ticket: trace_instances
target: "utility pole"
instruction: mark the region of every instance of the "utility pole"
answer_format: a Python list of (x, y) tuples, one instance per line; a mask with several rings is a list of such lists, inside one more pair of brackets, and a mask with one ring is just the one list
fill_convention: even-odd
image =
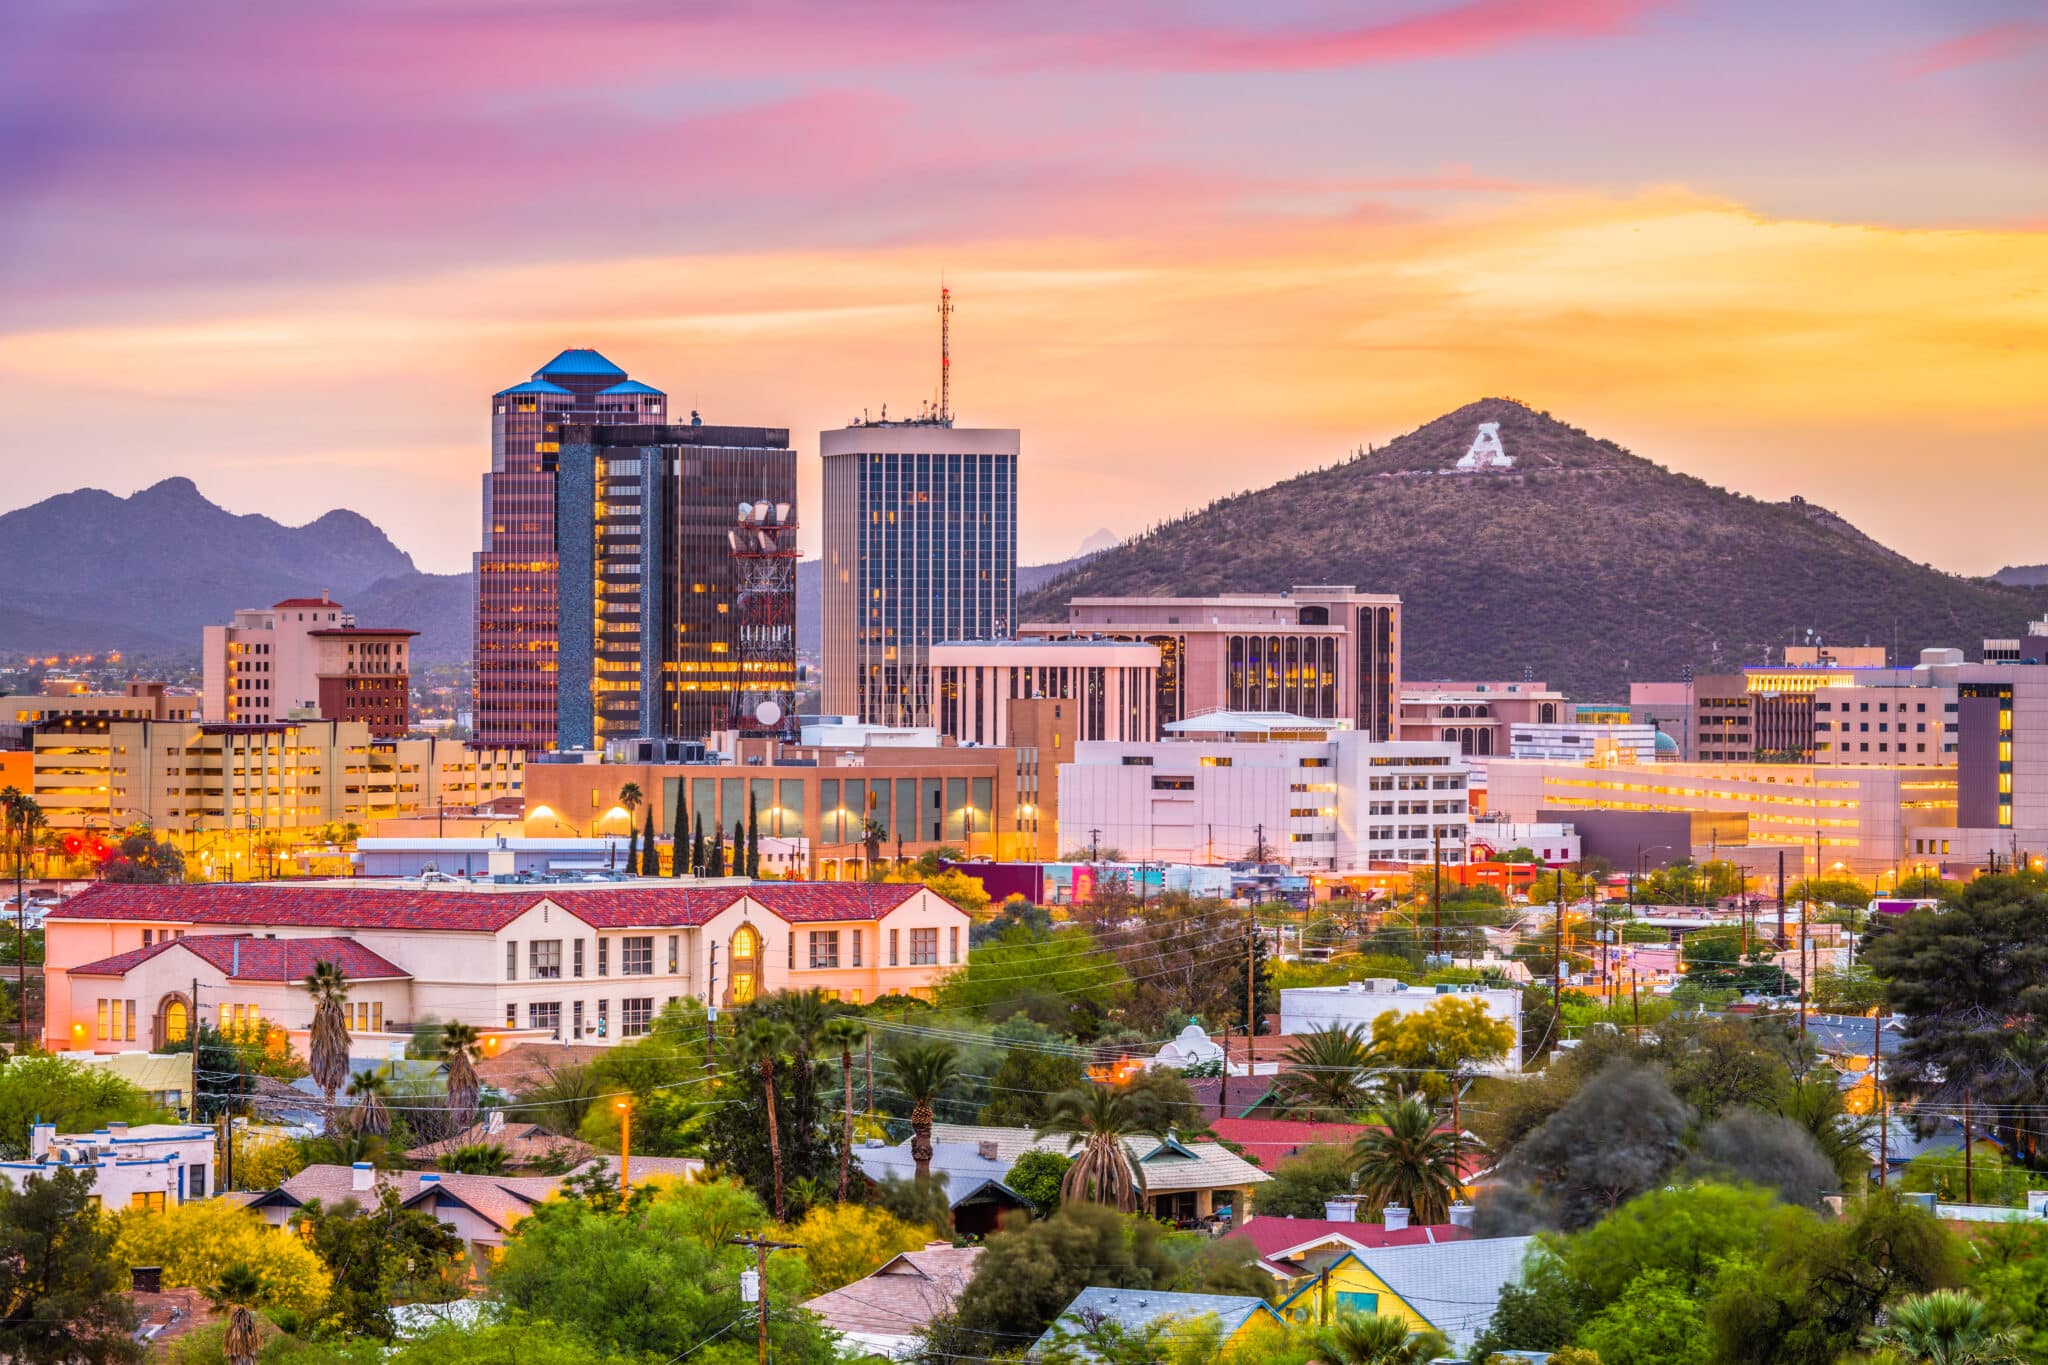
[(1560, 873), (1556, 898), (1553, 904), (1553, 1016), (1553, 1029), (1557, 1028), (1561, 1019), (1561, 985), (1564, 966), (1563, 959), (1563, 926), (1564, 918), (1562, 877)]
[(1881, 1071), (1882, 1029), (1883, 1014), (1881, 1008), (1873, 1013), (1873, 1053), (1871, 1066), (1872, 1088), (1872, 1110), (1878, 1115), (1880, 1130), (1880, 1159), (1878, 1165), (1879, 1185), (1884, 1186), (1888, 1167), (1888, 1116), (1883, 1105)]
[(873, 1096), (874, 1085), (873, 1072), (873, 1042), (872, 1033), (865, 1035), (865, 1107), (864, 1112), (870, 1115), (874, 1113)]
[[(766, 1238), (735, 1236), (730, 1240), (735, 1244), (752, 1248), (757, 1255), (751, 1299), (757, 1306), (757, 1353), (759, 1365), (767, 1365), (769, 1358), (769, 1306), (766, 1267), (768, 1252), (779, 1249), (798, 1249), (800, 1244), (781, 1242)], [(750, 1301), (749, 1288), (743, 1274), (741, 1288), (742, 1303)]]
[(1781, 847), (1778, 851), (1777, 886), (1777, 944), (1781, 949), (1786, 943), (1785, 900), (1785, 852)]
[(1432, 910), (1433, 914), (1432, 956), (1442, 956), (1441, 894), (1442, 865), (1441, 858), (1441, 827), (1432, 826)]
[(1256, 949), (1257, 935), (1256, 912), (1248, 919), (1247, 932), (1247, 956), (1246, 979), (1247, 1003), (1247, 1076), (1255, 1076), (1256, 1060), (1256, 1030), (1257, 1026), (1256, 999)]
[(195, 976), (192, 980), (191, 1002), (187, 1020), (187, 1039), (192, 1048), (191, 1087), (189, 1103), (189, 1112), (194, 1123), (200, 1120), (199, 1098), (200, 1094), (200, 1065), (199, 1052), (200, 1046), (198, 1009), (199, 993), (199, 979)]
[(1092, 865), (1100, 861), (1100, 828), (1090, 828), (1090, 856), (1089, 860)]
[(1967, 1084), (1964, 1090), (1963, 1101), (1965, 1204), (1974, 1203), (1973, 1159), (1972, 1090)]

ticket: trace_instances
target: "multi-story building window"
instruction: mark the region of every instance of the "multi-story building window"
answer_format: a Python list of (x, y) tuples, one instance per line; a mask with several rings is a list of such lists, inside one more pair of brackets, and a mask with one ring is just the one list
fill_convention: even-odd
[(381, 1032), (383, 1028), (382, 1001), (377, 1001), (353, 1002), (345, 1007), (348, 1012), (351, 1032)]
[(862, 967), (862, 959), (864, 931), (857, 929), (849, 931), (850, 947), (850, 966), (857, 968)]
[(530, 978), (537, 980), (552, 980), (560, 978), (562, 969), (562, 940), (534, 940), (529, 943), (529, 958)]
[(585, 940), (578, 938), (573, 945), (573, 975), (577, 978), (583, 978), (585, 971), (584, 961), (585, 955)]
[(621, 1000), (620, 1037), (638, 1037), (648, 1032), (653, 1014), (653, 997), (628, 997)]
[(949, 946), (948, 963), (957, 964), (960, 959), (960, 931), (958, 926), (950, 926), (948, 930)]
[(559, 1037), (561, 1018), (561, 1002), (531, 1002), (528, 1007), (530, 1028), (537, 1030), (545, 1029), (553, 1036)]
[(832, 969), (840, 966), (840, 934), (836, 931), (809, 931), (809, 966), (813, 969)]
[(505, 981), (517, 981), (518, 946), (517, 942), (508, 940), (506, 944), (505, 963)]
[(652, 975), (654, 970), (654, 941), (652, 936), (634, 936), (621, 939), (621, 975)]
[(914, 966), (938, 964), (938, 931), (936, 927), (911, 929), (910, 964)]
[(572, 1039), (579, 1039), (584, 1035), (584, 1003), (581, 999), (572, 1003)]
[(597, 950), (596, 975), (600, 977), (608, 976), (608, 951), (609, 941), (601, 936), (597, 940)]
[(596, 1004), (596, 1037), (605, 1038), (609, 1033), (609, 999), (599, 999)]
[(888, 965), (892, 967), (899, 965), (899, 930), (892, 928), (887, 931), (888, 937)]

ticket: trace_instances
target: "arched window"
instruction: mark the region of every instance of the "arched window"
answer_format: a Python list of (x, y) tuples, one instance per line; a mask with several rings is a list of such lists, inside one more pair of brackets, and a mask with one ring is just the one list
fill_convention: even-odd
[(1541, 704), (1539, 708), (1539, 723), (1551, 724), (1556, 722), (1556, 708), (1554, 704), (1546, 702)]
[(1478, 732), (1478, 753), (1483, 756), (1490, 756), (1493, 752), (1493, 733), (1491, 729), (1483, 729)]
[(758, 988), (761, 952), (760, 934), (751, 925), (743, 924), (734, 933), (729, 942), (730, 983), (726, 995), (726, 1003), (735, 1006), (748, 1004), (755, 998)]
[(1441, 737), (1443, 741), (1455, 743), (1459, 741), (1459, 732), (1455, 727), (1443, 729)]
[(159, 1030), (159, 1047), (186, 1041), (190, 1031), (190, 1018), (188, 1004), (182, 996), (171, 996), (165, 1000), (161, 1007)]

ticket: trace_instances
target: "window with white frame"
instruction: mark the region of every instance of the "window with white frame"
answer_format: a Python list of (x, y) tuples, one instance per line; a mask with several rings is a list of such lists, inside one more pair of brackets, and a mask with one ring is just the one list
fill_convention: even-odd
[(654, 940), (652, 936), (625, 937), (621, 942), (621, 975), (652, 975), (654, 971)]
[(648, 1032), (653, 1015), (653, 997), (628, 997), (621, 1000), (620, 1023), (620, 1037), (638, 1037)]
[(838, 931), (809, 931), (809, 966), (813, 969), (834, 969), (840, 965), (840, 936)]
[(550, 980), (559, 979), (562, 971), (562, 940), (533, 940), (529, 946), (529, 963), (531, 980)]
[(910, 933), (910, 966), (936, 965), (938, 961), (938, 931), (936, 927), (923, 928), (911, 928)]

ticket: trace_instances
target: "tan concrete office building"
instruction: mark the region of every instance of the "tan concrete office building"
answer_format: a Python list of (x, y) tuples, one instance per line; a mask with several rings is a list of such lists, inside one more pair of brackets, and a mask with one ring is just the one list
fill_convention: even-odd
[(931, 646), (932, 694), (936, 700), (934, 722), (940, 733), (963, 744), (1012, 744), (1011, 714), (1014, 702), (1057, 699), (1071, 702), (1077, 738), (1085, 740), (1142, 741), (1157, 738), (1156, 695), (1160, 648), (1150, 643), (1101, 640), (1048, 640), (1036, 638), (949, 642)]

